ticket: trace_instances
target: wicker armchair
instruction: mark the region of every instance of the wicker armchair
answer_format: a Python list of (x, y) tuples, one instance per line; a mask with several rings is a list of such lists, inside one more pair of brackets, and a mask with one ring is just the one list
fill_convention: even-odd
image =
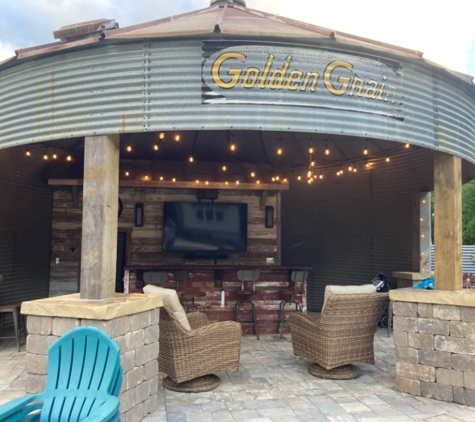
[(290, 318), (294, 356), (302, 356), (317, 362), (308, 368), (309, 373), (317, 377), (335, 379), (351, 379), (359, 376), (359, 370), (350, 363), (369, 363), (374, 364), (374, 354), (373, 343), (378, 321), (389, 303), (388, 293), (374, 293), (370, 294), (335, 294), (330, 296), (319, 319), (314, 319), (307, 315), (300, 313), (293, 313)]
[(163, 385), (168, 389), (185, 392), (195, 392), (208, 391), (218, 386), (220, 382), (219, 377), (211, 374), (215, 372), (230, 372), (237, 371), (239, 367), (241, 336), (241, 327), (239, 323), (229, 321), (215, 323), (208, 325), (206, 314), (199, 312), (191, 312), (186, 315), (192, 329), (191, 331), (186, 330), (175, 317), (166, 302), (164, 306), (161, 310), (159, 325), (160, 335), (159, 370), (167, 375)]

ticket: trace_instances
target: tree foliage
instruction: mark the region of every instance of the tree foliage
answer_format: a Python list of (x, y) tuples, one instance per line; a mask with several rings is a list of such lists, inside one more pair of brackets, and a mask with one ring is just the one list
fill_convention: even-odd
[(462, 190), (462, 217), (463, 239), (463, 245), (475, 245), (475, 180), (473, 180), (463, 185)]

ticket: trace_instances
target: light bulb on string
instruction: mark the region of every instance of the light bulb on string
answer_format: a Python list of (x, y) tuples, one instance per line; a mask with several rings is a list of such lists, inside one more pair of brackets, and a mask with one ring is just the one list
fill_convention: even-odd
[(272, 179), (272, 182), (275, 182), (276, 181), (275, 177), (272, 177), (271, 181)]
[(353, 171), (353, 166), (350, 164), (348, 167), (348, 171), (351, 171), (349, 172)]
[(126, 178), (127, 177), (130, 175), (129, 171), (126, 171), (125, 174)]
[(159, 146), (156, 142), (153, 146), (153, 148), (156, 152), (157, 151), (159, 150)]
[(236, 180), (236, 185), (239, 185), (240, 183), (240, 181), (238, 180)]
[(408, 143), (406, 143), (404, 147), (407, 149), (411, 148), (410, 147), (410, 144)]
[(189, 158), (189, 162), (192, 163), (194, 162), (194, 160), (193, 156), (190, 156)]
[(148, 175), (145, 175), (145, 180), (149, 180), (150, 179)]
[(208, 180), (204, 182), (206, 183), (204, 184), (209, 185), (209, 181)]
[(174, 138), (175, 142), (179, 142), (181, 140), (181, 136), (178, 134), (176, 134)]
[(323, 179), (323, 175), (320, 171), (319, 178), (319, 179)]
[(165, 139), (165, 133), (163, 132), (161, 132), (158, 137), (159, 137), (160, 141), (161, 140)]
[(282, 147), (278, 147), (277, 152), (278, 155), (282, 155), (283, 153), (283, 149)]
[(385, 160), (385, 162), (389, 163), (390, 162), (390, 158), (388, 155)]
[(196, 182), (198, 185), (199, 183), (199, 179), (196, 179), (195, 183)]
[(366, 145), (363, 151), (363, 155), (366, 155), (364, 156), (368, 155), (368, 149)]
[(357, 167), (353, 168), (353, 172), (356, 173), (357, 172), (357, 168), (355, 168)]
[(225, 181), (225, 185), (228, 185), (230, 183), (227, 181)]
[(325, 155), (328, 155), (326, 156), (330, 155), (330, 149), (328, 147), (326, 141), (325, 143)]
[(260, 180), (257, 180), (256, 183), (259, 184), (260, 184)]
[(255, 174), (255, 172), (251, 172), (251, 174), (250, 174), (253, 179), (256, 175)]
[(227, 166), (225, 165), (223, 165), (222, 168), (223, 171), (227, 171)]
[(176, 178), (172, 178), (172, 182), (176, 182)]
[(160, 176), (159, 180), (162, 181), (164, 180), (164, 177), (162, 176)]
[(297, 177), (298, 182), (299, 181), (301, 181), (301, 177), (299, 174)]
[(307, 177), (309, 178), (312, 177), (312, 173), (313, 174), (311, 170), (310, 169), (307, 173)]
[(66, 158), (67, 161), (70, 162), (72, 161), (72, 157), (69, 153)]
[(126, 148), (127, 153), (128, 152), (132, 152), (132, 145), (130, 144), (128, 144)]
[(46, 150), (45, 151), (43, 157), (44, 160), (48, 160), (49, 157), (48, 156)]
[(53, 152), (52, 158), (56, 160), (58, 157), (55, 151), (55, 148)]
[(27, 147), (25, 154), (28, 158), (29, 157), (31, 156), (31, 153), (29, 149)]
[(276, 181), (279, 181), (281, 179), (279, 178), (281, 177), (277, 176), (275, 177)]
[(284, 178), (283, 181), (283, 183), (288, 183), (288, 179), (286, 178)]
[(309, 148), (309, 154), (313, 154), (314, 153), (314, 149), (312, 143), (310, 143)]
[(314, 167), (316, 163), (314, 162), (316, 161), (311, 161), (310, 166), (313, 167)]
[(232, 133), (229, 141), (229, 147), (230, 151), (234, 152), (235, 150), (236, 152), (236, 145), (234, 140), (234, 136)]

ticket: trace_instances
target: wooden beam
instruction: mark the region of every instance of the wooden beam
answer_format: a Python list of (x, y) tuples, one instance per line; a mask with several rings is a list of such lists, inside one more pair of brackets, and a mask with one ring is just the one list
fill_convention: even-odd
[(81, 299), (98, 300), (109, 298), (115, 295), (117, 247), (119, 158), (119, 135), (85, 137), (83, 207), (80, 294)]
[(447, 290), (454, 291), (462, 289), (462, 226), (461, 193), (462, 182), (461, 177), (461, 159), (446, 153), (434, 152), (434, 192), (435, 196), (434, 223), (435, 269), (435, 289), (440, 290)]
[[(211, 189), (234, 190), (257, 190), (278, 191), (289, 190), (289, 183), (284, 183), (267, 184), (263, 183), (241, 183), (237, 185), (231, 182), (227, 184), (224, 182), (210, 182), (207, 185), (203, 182), (198, 183), (191, 181), (178, 181), (174, 182), (168, 181), (152, 181), (130, 180), (120, 180), (119, 185), (121, 187), (138, 187), (142, 188), (146, 187), (155, 188), (168, 188), (175, 189), (179, 188), (186, 189)], [(47, 184), (54, 186), (80, 186), (84, 183), (82, 179), (49, 179)]]

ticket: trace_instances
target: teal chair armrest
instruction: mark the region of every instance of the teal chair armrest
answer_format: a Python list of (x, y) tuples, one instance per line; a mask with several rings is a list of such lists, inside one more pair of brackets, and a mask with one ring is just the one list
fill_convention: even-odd
[(83, 422), (112, 422), (119, 421), (119, 401), (117, 397), (110, 396), (110, 397), (106, 402), (96, 409), (86, 418), (81, 421)]
[(5, 422), (14, 422), (19, 421), (32, 412), (36, 411), (42, 408), (42, 402), (36, 402), (41, 399), (41, 394), (35, 394), (18, 398), (11, 401), (0, 406), (0, 421)]

